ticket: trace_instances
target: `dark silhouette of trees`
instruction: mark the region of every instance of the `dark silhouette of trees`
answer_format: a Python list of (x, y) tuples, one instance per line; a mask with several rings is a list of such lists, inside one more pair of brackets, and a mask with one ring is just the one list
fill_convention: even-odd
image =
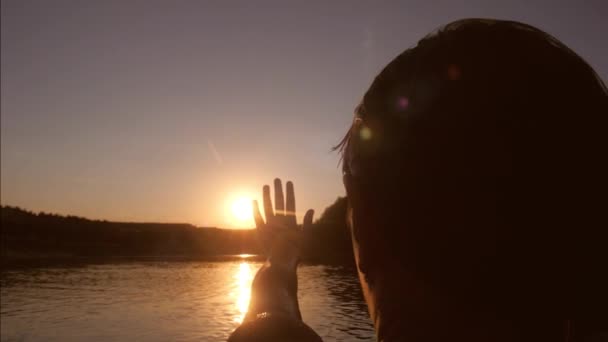
[(328, 261), (335, 262), (349, 262), (353, 259), (352, 245), (350, 237), (350, 233), (346, 223), (346, 217), (347, 201), (346, 197), (338, 197), (334, 203), (325, 209), (320, 218), (314, 224), (312, 229), (305, 233), (304, 242), (304, 258), (313, 261), (324, 262)]
[[(35, 213), (17, 207), (1, 206), (0, 245), (0, 253), (3, 263), (19, 260), (36, 259), (104, 258), (171, 257), (195, 258), (242, 253), (260, 254), (255, 230), (238, 230), (196, 227), (190, 224), (140, 223), (114, 222), (103, 220), (92, 220), (71, 215), (65, 216), (43, 212)], [(352, 256), (350, 238), (345, 222), (346, 198), (338, 198), (335, 203), (329, 206), (306, 234), (303, 255), (303, 260), (319, 262), (349, 260)]]
[(137, 223), (112, 222), (97, 220), (91, 220), (74, 216), (63, 216), (41, 212), (37, 214), (16, 207), (5, 206), (1, 208), (1, 223), (0, 236), (2, 240), (2, 259), (22, 258), (113, 257), (156, 256), (199, 256), (223, 254), (258, 253), (255, 241), (255, 232), (248, 230), (227, 230), (212, 228), (199, 228), (188, 224)]

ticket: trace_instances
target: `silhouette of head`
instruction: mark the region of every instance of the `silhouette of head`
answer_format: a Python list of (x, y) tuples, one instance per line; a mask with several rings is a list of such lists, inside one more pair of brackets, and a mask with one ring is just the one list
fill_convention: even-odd
[(450, 23), (393, 59), (376, 77), (357, 108), (353, 125), (339, 147), (343, 154), (344, 181), (349, 201), (349, 218), (360, 279), (380, 339), (389, 341), (410, 337), (415, 341), (458, 340), (459, 335), (471, 340), (563, 340), (565, 319), (592, 315), (607, 304), (603, 276), (608, 258), (606, 200), (608, 171), (605, 160), (608, 143), (608, 92), (599, 77), (583, 59), (549, 34), (526, 24), (509, 21), (470, 19)]

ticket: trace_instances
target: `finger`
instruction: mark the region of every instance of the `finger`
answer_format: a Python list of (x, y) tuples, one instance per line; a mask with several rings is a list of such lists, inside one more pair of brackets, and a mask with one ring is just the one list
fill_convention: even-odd
[(260, 229), (264, 226), (264, 221), (260, 211), (259, 208), (258, 202), (255, 200), (253, 200), (253, 214), (255, 223), (257, 228)]
[(280, 216), (284, 215), (284, 205), (285, 205), (281, 180), (277, 177), (274, 181), (275, 206), (275, 214), (276, 216)]
[(303, 224), (303, 230), (306, 230), (312, 227), (313, 218), (314, 212), (314, 210), (310, 209), (306, 212), (306, 213), (304, 217)]
[(293, 183), (289, 180), (286, 184), (286, 216), (287, 216), (295, 221), (295, 196)]
[(263, 201), (266, 220), (268, 223), (274, 216), (274, 215), (271, 198), (270, 195), (270, 187), (266, 184), (263, 188)]
[(253, 203), (254, 217), (256, 225), (257, 234), (256, 235), (259, 243), (264, 253), (268, 253), (268, 231), (267, 227), (264, 223), (263, 217), (260, 212), (258, 202), (254, 200)]

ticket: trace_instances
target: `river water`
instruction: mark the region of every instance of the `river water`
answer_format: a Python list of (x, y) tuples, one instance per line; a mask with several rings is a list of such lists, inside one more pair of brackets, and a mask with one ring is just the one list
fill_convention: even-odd
[[(0, 279), (1, 290), (0, 341), (224, 341), (240, 323), (247, 309), (252, 278), (262, 263), (245, 258), (230, 261), (162, 262), (139, 262), (89, 265), (74, 267), (53, 267), (4, 270)], [(326, 341), (374, 341), (373, 328), (360, 292), (359, 284), (353, 269), (339, 266), (301, 265), (298, 272), (300, 305), (304, 321)]]

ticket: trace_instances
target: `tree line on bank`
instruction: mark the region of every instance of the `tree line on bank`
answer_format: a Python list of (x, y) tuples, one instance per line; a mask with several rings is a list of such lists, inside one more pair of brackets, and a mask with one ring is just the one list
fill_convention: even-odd
[[(1, 206), (0, 245), (0, 253), (3, 263), (9, 263), (14, 261), (38, 259), (102, 258), (173, 257), (198, 258), (237, 254), (260, 254), (255, 230), (240, 230), (196, 227), (190, 224), (112, 222), (104, 220), (91, 220), (81, 217), (31, 212), (17, 207)], [(352, 249), (349, 232), (345, 222), (346, 208), (346, 198), (340, 197), (327, 208), (311, 229), (305, 231), (302, 260), (312, 262), (331, 262), (350, 263), (352, 258)]]

